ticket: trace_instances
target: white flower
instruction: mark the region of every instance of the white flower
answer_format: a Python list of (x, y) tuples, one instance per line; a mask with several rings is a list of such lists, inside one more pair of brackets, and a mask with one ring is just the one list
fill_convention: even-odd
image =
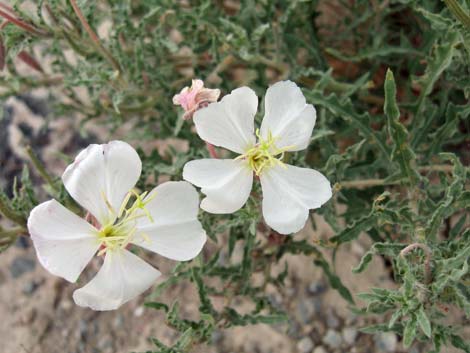
[(75, 201), (90, 212), (99, 223), (97, 228), (70, 211), (55, 200), (44, 202), (33, 209), (28, 220), (28, 228), (40, 262), (48, 271), (71, 282), (75, 281), (95, 254), (104, 255), (104, 264), (94, 278), (87, 284), (74, 292), (73, 297), (76, 304), (96, 310), (113, 310), (148, 289), (161, 274), (160, 272), (126, 249), (129, 244), (134, 244), (174, 260), (185, 261), (197, 256), (206, 241), (206, 235), (197, 217), (199, 206), (199, 198), (195, 188), (185, 182), (167, 182), (156, 187), (149, 193), (137, 194), (133, 189), (141, 173), (141, 161), (135, 150), (125, 142), (114, 141), (101, 145), (91, 145), (80, 153), (72, 164), (68, 166), (62, 177), (64, 185)]
[(302, 229), (306, 222), (310, 209), (318, 208), (331, 198), (332, 193), (329, 181), (318, 171), (284, 164), (282, 160), (284, 153), (302, 150), (308, 146), (316, 118), (315, 108), (306, 102), (305, 97), (294, 82), (284, 81), (275, 84), (268, 89), (265, 98), (265, 115), (260, 128), (255, 135), (254, 118), (257, 110), (258, 100), (253, 90), (247, 87), (237, 88), (217, 103), (213, 103), (206, 108), (195, 113), (194, 120), (197, 132), (201, 138), (211, 144), (228, 149), (240, 155), (234, 159), (207, 159), (191, 161), (186, 164), (183, 171), (183, 178), (199, 187), (206, 196), (201, 203), (201, 208), (210, 213), (232, 213), (241, 208), (246, 202), (252, 189), (253, 173), (260, 178), (263, 195), (262, 208), (265, 221), (272, 228), (282, 234), (294, 233)]

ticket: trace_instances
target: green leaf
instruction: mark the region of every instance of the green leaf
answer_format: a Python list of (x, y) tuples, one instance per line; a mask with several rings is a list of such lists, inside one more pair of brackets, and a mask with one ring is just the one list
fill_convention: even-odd
[(396, 87), (394, 77), (392, 72), (389, 68), (386, 75), (384, 87), (385, 95), (384, 111), (387, 117), (388, 129), (389, 135), (393, 142), (394, 146), (392, 152), (392, 160), (398, 161), (403, 177), (407, 178), (412, 187), (421, 178), (415, 167), (415, 160), (416, 158), (414, 153), (408, 144), (408, 132), (405, 126), (399, 122), (400, 112), (396, 100)]
[(431, 338), (431, 333), (432, 335), (431, 328), (431, 324), (425, 312), (423, 307), (421, 306), (417, 313), (417, 320), (423, 332), (427, 337)]
[(460, 336), (454, 334), (450, 336), (451, 342), (452, 345), (457, 348), (460, 349), (466, 353), (470, 353), (470, 345), (463, 340)]
[[(435, 84), (445, 70), (451, 65), (455, 52), (455, 47), (460, 40), (457, 32), (452, 31), (443, 39), (442, 43), (439, 43), (434, 46), (434, 53), (433, 57), (429, 58), (429, 62), (425, 72), (419, 79), (417, 83), (421, 85), (421, 93), (416, 104), (415, 115), (421, 117), (425, 104), (425, 99), (432, 91)], [(426, 119), (423, 117), (420, 123), (414, 125), (413, 134), (412, 133), (413, 139), (411, 144), (412, 148), (416, 148), (421, 142), (426, 135), (433, 121), (431, 118)]]
[(333, 289), (337, 290), (340, 295), (351, 304), (355, 304), (353, 298), (348, 288), (344, 286), (344, 285), (339, 277), (331, 271), (329, 264), (325, 260), (321, 258), (314, 261), (315, 265), (316, 265), (322, 268), (330, 284)]
[(340, 244), (351, 241), (355, 239), (359, 236), (361, 232), (366, 232), (376, 224), (377, 218), (375, 214), (372, 213), (368, 215), (347, 226), (345, 229), (338, 234), (329, 239), (333, 242)]
[(354, 125), (359, 131), (361, 135), (367, 139), (369, 143), (374, 143), (382, 153), (383, 157), (389, 159), (389, 150), (382, 138), (375, 132), (372, 129), (370, 125), (370, 115), (367, 113), (360, 114), (356, 112), (350, 98), (345, 98), (341, 100), (333, 93), (326, 97), (320, 92), (316, 91), (307, 92), (307, 96), (313, 104), (324, 107), (333, 113), (333, 114), (342, 118), (346, 121)]
[(143, 306), (151, 308), (158, 310), (162, 310), (166, 312), (166, 314), (169, 310), (169, 306), (163, 303), (157, 302), (148, 302), (143, 304), (145, 305)]
[(403, 344), (405, 348), (409, 348), (413, 342), (416, 336), (417, 326), (417, 322), (415, 317), (411, 317), (406, 323), (403, 334)]

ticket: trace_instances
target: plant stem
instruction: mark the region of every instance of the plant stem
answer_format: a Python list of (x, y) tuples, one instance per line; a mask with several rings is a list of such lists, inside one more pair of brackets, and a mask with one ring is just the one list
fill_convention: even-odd
[(75, 0), (69, 0), (72, 6), (75, 13), (79, 19), (85, 30), (87, 32), (97, 49), (102, 55), (113, 67), (117, 71), (119, 75), (123, 72), (118, 62), (114, 58), (108, 50), (102, 45), (100, 40), (87, 21), (85, 17), (78, 6)]
[[(380, 179), (376, 178), (377, 179), (368, 179), (348, 181), (341, 182), (336, 184), (337, 185), (336, 189), (349, 188), (358, 188), (380, 186), (391, 185), (395, 185), (400, 184), (402, 180), (396, 180), (388, 182), (384, 179)], [(452, 165), (431, 165), (429, 166), (421, 166), (417, 168), (420, 173), (431, 172), (450, 172), (454, 169)]]
[(42, 36), (47, 35), (31, 25), (18, 19), (12, 15), (2, 10), (0, 10), (0, 16), (4, 18), (8, 21), (25, 30), (33, 34), (38, 36)]
[(206, 141), (206, 145), (208, 150), (211, 157), (216, 159), (219, 158), (216, 149), (215, 151), (215, 147), (211, 144), (207, 142)]
[(18, 227), (14, 228), (7, 230), (0, 228), (0, 241), (3, 241), (3, 238), (13, 238), (19, 235), (27, 232), (25, 228), (21, 227)]
[(444, 0), (445, 3), (453, 15), (464, 25), (468, 28), (470, 29), (470, 17), (456, 0)]
[(27, 146), (26, 150), (29, 157), (34, 166), (43, 179), (50, 185), (53, 190), (57, 192), (59, 191), (57, 187), (54, 182), (53, 178), (48, 174), (44, 167), (44, 166), (38, 158), (32, 149), (31, 146)]
[(401, 250), (400, 255), (400, 256), (404, 257), (410, 252), (417, 248), (421, 249), (424, 253), (425, 255), (424, 270), (425, 280), (425, 284), (429, 284), (431, 281), (431, 260), (432, 252), (430, 248), (426, 245), (422, 243), (413, 243)]

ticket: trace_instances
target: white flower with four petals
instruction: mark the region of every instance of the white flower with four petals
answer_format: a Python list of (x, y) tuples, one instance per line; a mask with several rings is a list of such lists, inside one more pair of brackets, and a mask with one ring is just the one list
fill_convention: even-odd
[(306, 102), (305, 97), (295, 83), (288, 81), (281, 81), (268, 88), (265, 98), (265, 113), (260, 129), (255, 132), (254, 118), (257, 111), (258, 99), (254, 91), (247, 87), (242, 87), (234, 90), (219, 102), (210, 104), (207, 108), (197, 111), (193, 118), (198, 135), (207, 142), (218, 147), (223, 147), (240, 155), (234, 159), (206, 159), (191, 161), (184, 166), (183, 175), (184, 179), (199, 187), (206, 196), (201, 203), (201, 208), (210, 213), (233, 213), (245, 204), (251, 192), (254, 174), (259, 177), (263, 193), (262, 210), (265, 221), (272, 228), (282, 234), (294, 233), (302, 229), (306, 222), (310, 209), (318, 208), (328, 201), (332, 195), (331, 186), (326, 177), (316, 170), (291, 166), (282, 162), (284, 153), (299, 151), (308, 147), (316, 118), (315, 108)]
[(133, 189), (141, 174), (141, 161), (135, 150), (125, 142), (114, 141), (101, 145), (91, 145), (80, 153), (72, 164), (68, 166), (62, 177), (65, 187), (74, 200), (93, 215), (100, 224), (97, 228), (70, 211), (55, 200), (44, 202), (33, 209), (28, 220), (28, 228), (40, 262), (48, 271), (74, 283), (95, 254), (104, 255), (103, 266), (89, 283), (74, 292), (73, 297), (76, 304), (98, 310), (113, 310), (148, 289), (161, 274), (154, 268), (127, 249), (129, 244), (134, 244), (173, 260), (184, 261), (192, 259), (198, 255), (206, 241), (206, 234), (197, 218), (199, 207), (199, 197), (194, 187), (185, 182), (166, 182), (156, 187), (149, 193), (137, 194)]

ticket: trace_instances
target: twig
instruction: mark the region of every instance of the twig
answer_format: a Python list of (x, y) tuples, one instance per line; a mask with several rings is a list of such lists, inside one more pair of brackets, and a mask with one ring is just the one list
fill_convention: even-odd
[(425, 254), (424, 271), (425, 279), (424, 277), (425, 283), (425, 284), (429, 284), (431, 281), (431, 260), (432, 252), (430, 248), (426, 245), (422, 243), (413, 243), (401, 250), (400, 255), (401, 257), (405, 257), (406, 255), (412, 251), (417, 248), (421, 249), (424, 253)]
[(31, 146), (27, 146), (26, 150), (29, 157), (34, 166), (43, 179), (50, 185), (53, 190), (57, 192), (59, 191), (57, 187), (54, 182), (53, 178), (48, 174), (44, 167), (44, 166), (38, 158), (32, 149)]
[(4, 17), (5, 19), (19, 27), (35, 35), (42, 36), (46, 35), (47, 34), (37, 29), (31, 25), (21, 20), (6, 12), (2, 10), (0, 10), (0, 16)]
[(120, 74), (123, 72), (118, 62), (114, 58), (108, 50), (102, 45), (100, 40), (87, 21), (77, 4), (75, 0), (69, 0), (72, 6), (75, 13), (79, 19), (85, 30), (100, 53), (102, 54), (104, 58), (108, 60), (115, 70)]

